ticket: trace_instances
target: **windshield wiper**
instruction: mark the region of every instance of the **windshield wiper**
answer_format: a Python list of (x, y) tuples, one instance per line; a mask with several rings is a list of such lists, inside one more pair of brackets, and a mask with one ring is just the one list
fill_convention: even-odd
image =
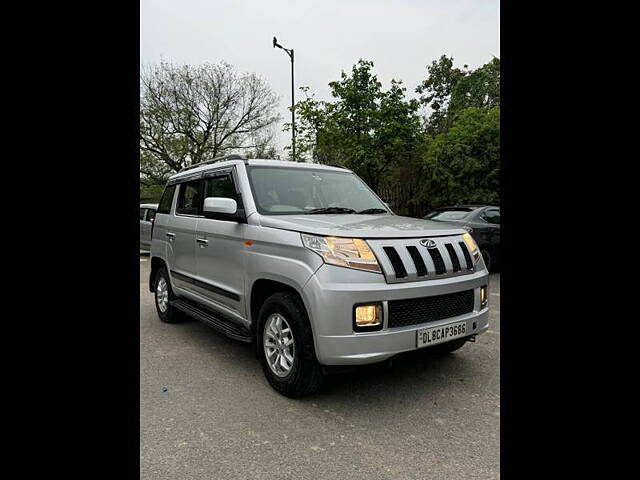
[(319, 214), (350, 213), (355, 213), (357, 212), (353, 209), (345, 207), (325, 207), (321, 208), (315, 208), (306, 212), (309, 214)]
[(370, 214), (387, 213), (387, 210), (380, 208), (371, 208), (360, 211), (359, 211), (355, 213), (362, 214)]

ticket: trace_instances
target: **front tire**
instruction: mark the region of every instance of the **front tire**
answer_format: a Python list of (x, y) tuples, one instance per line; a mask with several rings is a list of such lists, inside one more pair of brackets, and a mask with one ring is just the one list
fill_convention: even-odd
[(256, 348), (265, 376), (272, 387), (277, 391), (285, 396), (292, 398), (297, 398), (314, 393), (321, 386), (323, 378), (321, 367), (316, 358), (312, 333), (307, 314), (303, 304), (297, 296), (289, 292), (279, 292), (270, 296), (264, 303), (260, 309), (256, 331)]
[(156, 274), (154, 285), (154, 293), (156, 309), (160, 320), (166, 323), (175, 323), (181, 321), (183, 318), (182, 313), (173, 307), (171, 303), (175, 297), (172, 290), (170, 280), (166, 269), (164, 266), (159, 268)]

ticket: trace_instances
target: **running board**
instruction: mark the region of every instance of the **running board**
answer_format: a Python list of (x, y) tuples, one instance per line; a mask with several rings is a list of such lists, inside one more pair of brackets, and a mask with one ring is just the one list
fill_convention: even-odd
[(233, 339), (248, 343), (252, 342), (253, 338), (249, 330), (225, 318), (221, 315), (218, 315), (193, 303), (186, 300), (176, 299), (171, 302), (172, 306), (190, 316), (202, 322), (223, 334)]

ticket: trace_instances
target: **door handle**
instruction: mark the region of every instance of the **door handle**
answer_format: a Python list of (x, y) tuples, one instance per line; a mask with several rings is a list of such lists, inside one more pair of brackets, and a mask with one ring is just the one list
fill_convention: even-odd
[(208, 246), (208, 240), (201, 238), (196, 238), (196, 242), (198, 242), (202, 248), (203, 248)]
[(170, 232), (166, 232), (166, 234), (165, 234), (169, 241), (170, 242), (172, 242), (174, 240), (175, 234)]

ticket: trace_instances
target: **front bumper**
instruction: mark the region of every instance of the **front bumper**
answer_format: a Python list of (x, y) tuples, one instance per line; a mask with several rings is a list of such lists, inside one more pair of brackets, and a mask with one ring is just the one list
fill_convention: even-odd
[[(355, 365), (379, 362), (387, 359), (396, 354), (416, 349), (416, 331), (422, 328), (439, 326), (454, 322), (466, 321), (469, 336), (484, 333), (488, 328), (488, 307), (480, 308), (480, 287), (488, 284), (488, 273), (485, 269), (463, 276), (414, 282), (387, 284), (382, 275), (328, 265), (323, 265), (305, 285), (304, 294), (311, 319), (317, 357), (322, 365)], [(470, 313), (441, 320), (398, 328), (388, 328), (387, 301), (424, 297), (463, 291), (474, 289), (474, 309)], [(384, 325), (381, 331), (354, 333), (352, 324), (353, 305), (371, 302), (383, 302)]]

